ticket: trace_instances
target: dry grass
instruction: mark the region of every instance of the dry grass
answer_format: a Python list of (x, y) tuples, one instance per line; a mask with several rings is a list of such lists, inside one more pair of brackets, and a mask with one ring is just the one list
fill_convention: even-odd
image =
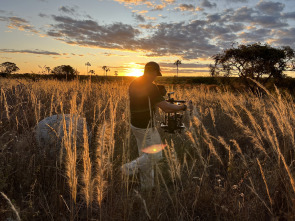
[[(177, 85), (168, 85), (169, 91), (174, 90), (178, 98), (194, 101), (192, 116), (188, 112), (185, 117), (186, 131), (181, 134), (169, 135), (160, 130), (162, 140), (168, 145), (164, 150), (164, 159), (156, 165), (156, 188), (150, 192), (139, 192), (139, 177), (122, 177), (118, 168), (124, 163), (137, 157), (136, 139), (131, 135), (129, 125), (128, 82), (119, 82), (105, 83), (46, 81), (32, 82), (24, 80), (11, 80), (1, 79), (0, 84), (1, 93), (0, 104), (0, 192), (4, 192), (12, 202), (8, 204), (6, 198), (0, 199), (0, 221), (14, 216), (11, 205), (17, 206), (21, 220), (209, 220), (259, 220), (282, 219), (291, 220), (295, 218), (294, 148), (295, 104), (291, 95), (281, 93), (277, 90), (273, 95), (267, 91), (264, 96), (255, 96), (248, 93), (233, 93), (229, 91), (217, 92), (205, 90), (200, 87), (181, 87)], [(71, 114), (72, 118), (68, 125), (64, 122), (63, 148), (60, 152), (60, 157), (53, 157), (38, 147), (34, 139), (34, 129), (39, 120), (55, 114)], [(84, 125), (82, 138), (77, 137), (78, 116), (86, 117), (87, 121)], [(164, 115), (160, 113), (159, 119)]]

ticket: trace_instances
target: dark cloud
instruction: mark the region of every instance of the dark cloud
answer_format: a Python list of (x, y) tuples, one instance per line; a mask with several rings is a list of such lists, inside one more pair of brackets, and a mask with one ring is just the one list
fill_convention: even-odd
[(254, 8), (249, 8), (245, 6), (234, 11), (232, 10), (227, 10), (227, 13), (224, 13), (224, 14), (220, 20), (220, 22), (227, 23), (243, 23), (249, 25), (259, 25), (263, 28), (274, 28), (285, 27), (289, 25), (283, 20), (281, 15), (277, 13), (272, 15), (262, 14), (257, 10)]
[(218, 22), (221, 18), (220, 14), (210, 14), (206, 16), (208, 17), (207, 18), (209, 23)]
[(145, 51), (148, 56), (178, 55), (188, 58), (195, 58), (210, 54), (218, 49), (215, 45), (208, 43), (215, 33), (211, 31), (213, 30), (205, 29), (206, 21), (195, 20), (188, 24), (181, 22), (173, 24), (163, 23), (159, 24), (155, 29), (148, 29), (150, 33), (148, 37), (140, 37), (141, 32), (130, 25), (121, 23), (116, 23), (108, 25), (101, 25), (92, 20), (79, 20), (64, 16), (52, 16), (57, 23), (52, 25), (51, 29), (47, 31), (48, 35), (70, 44), (92, 47), (108, 48), (126, 50), (135, 50)]
[(240, 34), (239, 37), (240, 38), (244, 41), (250, 43), (260, 42), (264, 42), (268, 40), (269, 36), (271, 36), (272, 29), (253, 29), (251, 30), (247, 31)]
[(295, 33), (295, 28), (292, 28), (288, 29), (282, 29), (277, 31), (276, 34), (276, 38), (272, 42), (278, 45), (288, 45), (294, 48), (295, 46), (295, 37), (294, 39)]
[(255, 14), (256, 13), (254, 9), (244, 6), (234, 11), (233, 15), (229, 14), (228, 15), (229, 21), (238, 22), (252, 22), (253, 20), (253, 14)]
[(73, 7), (67, 6), (63, 6), (59, 8), (59, 11), (66, 14), (74, 15), (76, 13), (76, 9)]
[(60, 53), (47, 51), (41, 50), (35, 49), (37, 50), (22, 50), (6, 49), (0, 49), (0, 53), (20, 53), (31, 54), (46, 55), (61, 55)]
[(282, 14), (283, 18), (290, 19), (295, 19), (295, 12), (287, 12), (289, 13), (284, 13)]
[(41, 13), (39, 13), (38, 16), (42, 18), (47, 17), (48, 17), (48, 15)]
[(120, 23), (120, 22), (109, 25), (99, 25), (96, 21), (90, 20), (78, 20), (65, 16), (52, 16), (57, 23), (57, 24), (52, 25), (52, 29), (47, 32), (48, 35), (55, 37), (60, 40), (64, 41), (70, 44), (75, 44), (84, 46), (97, 47), (107, 48), (122, 49), (126, 49), (136, 45), (135, 37), (139, 34), (139, 31), (130, 25)]
[(212, 3), (208, 0), (203, 0), (201, 4), (202, 7), (211, 8), (216, 7), (216, 3)]
[(237, 22), (238, 23), (233, 23), (226, 25), (232, 32), (238, 32), (242, 31), (245, 27), (245, 25), (241, 23)]
[[(101, 24), (92, 19), (82, 19), (65, 16), (52, 16), (54, 22), (49, 29), (46, 30), (47, 35), (69, 44), (90, 47), (145, 52), (146, 56), (177, 56), (183, 59), (195, 59), (205, 57), (209, 57), (229, 47), (235, 42), (267, 42), (271, 39), (277, 39), (273, 31), (289, 27), (285, 18), (294, 16), (290, 13), (283, 16), (279, 13), (269, 14), (271, 10), (277, 9), (280, 10), (281, 5), (262, 1), (266, 5), (260, 4), (252, 8), (244, 6), (236, 10), (229, 8), (220, 13), (208, 14), (204, 20), (195, 20), (188, 22), (165, 23), (140, 25), (138, 26), (142, 31), (131, 25), (120, 22), (109, 24)], [(136, 20), (142, 23), (147, 20), (140, 14), (132, 14)], [(292, 43), (292, 38), (290, 34), (283, 37), (285, 42)], [(214, 7), (214, 4), (207, 1), (203, 1), (204, 7)], [(187, 10), (194, 7), (193, 5), (185, 4), (180, 4)], [(262, 9), (265, 12), (261, 13)]]
[(141, 22), (145, 22), (146, 21), (144, 17), (144, 16), (134, 13), (133, 16), (136, 20), (136, 21)]
[(263, 16), (263, 15), (261, 16), (257, 16), (253, 17), (253, 21), (255, 24), (260, 25), (265, 28), (279, 28), (283, 27), (288, 26), (288, 24), (283, 22), (282, 22), (280, 17), (275, 15), (267, 15)]
[(147, 39), (140, 39), (140, 45), (141, 49), (148, 52), (146, 56), (161, 56), (174, 55), (179, 56), (186, 59), (193, 59), (206, 56), (219, 49), (214, 45), (208, 42), (213, 36), (211, 31), (206, 30), (201, 24), (204, 22), (195, 21), (188, 24), (182, 22), (176, 23), (171, 24), (163, 23), (158, 26), (156, 31)]
[(285, 5), (279, 2), (264, 1), (260, 1), (257, 5), (257, 8), (262, 12), (268, 15), (272, 15), (280, 13), (284, 9)]

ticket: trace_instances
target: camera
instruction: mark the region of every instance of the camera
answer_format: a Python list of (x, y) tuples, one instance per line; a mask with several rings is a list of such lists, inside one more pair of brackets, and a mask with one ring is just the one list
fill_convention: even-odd
[[(165, 117), (163, 122), (160, 125), (163, 130), (164, 128), (164, 131), (170, 133), (181, 132), (181, 130), (185, 128), (185, 127), (182, 121), (183, 121), (183, 114), (179, 113), (180, 112), (177, 112), (173, 113), (165, 113)], [(171, 92), (166, 95), (168, 95), (168, 99), (166, 101), (172, 104), (183, 104), (187, 102), (183, 100), (176, 100), (170, 96), (174, 94), (174, 92)], [(163, 97), (164, 96), (165, 96), (167, 92), (164, 86), (162, 85), (158, 85), (159, 90)]]

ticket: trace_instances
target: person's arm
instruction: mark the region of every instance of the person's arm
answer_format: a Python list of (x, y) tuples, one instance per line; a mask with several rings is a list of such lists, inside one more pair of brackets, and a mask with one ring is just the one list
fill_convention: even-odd
[(156, 106), (160, 108), (162, 110), (167, 113), (171, 113), (183, 110), (186, 110), (186, 105), (178, 105), (172, 104), (166, 101), (162, 101), (156, 104)]

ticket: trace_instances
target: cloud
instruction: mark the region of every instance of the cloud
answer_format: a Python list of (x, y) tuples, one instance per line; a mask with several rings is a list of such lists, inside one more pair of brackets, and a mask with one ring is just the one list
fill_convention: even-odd
[(283, 20), (281, 15), (277, 13), (277, 14), (270, 15), (266, 14), (261, 14), (260, 11), (256, 10), (255, 8), (251, 8), (244, 6), (234, 11), (234, 10), (230, 9), (226, 11), (228, 12), (223, 14), (225, 14), (220, 20), (221, 22), (236, 23), (234, 22), (251, 24), (253, 26), (258, 25), (262, 27), (263, 28), (276, 28), (285, 27), (289, 25)]
[(136, 21), (141, 22), (145, 22), (145, 20), (144, 16), (134, 13), (133, 16), (134, 17)]
[(274, 38), (272, 42), (278, 45), (288, 45), (294, 48), (295, 46), (295, 38), (294, 40), (295, 32), (295, 28), (291, 28), (289, 29), (285, 29), (277, 30), (275, 33), (275, 34)]
[(153, 29), (155, 26), (151, 24), (139, 24), (139, 27), (142, 29)]
[(64, 13), (67, 14), (73, 15), (77, 12), (76, 11), (75, 7), (65, 6), (61, 6), (59, 9), (59, 11)]
[(207, 15), (207, 19), (209, 23), (211, 23), (219, 21), (221, 19), (221, 15), (219, 14), (209, 14), (211, 15)]
[(231, 21), (236, 22), (251, 22), (253, 21), (253, 17), (252, 16), (255, 12), (255, 10), (251, 8), (249, 8), (245, 6), (242, 7), (236, 10), (235, 11), (233, 15), (229, 14), (228, 13), (228, 17)]
[(128, 24), (124, 24), (120, 22), (114, 23), (110, 25), (99, 25), (96, 21), (90, 20), (79, 20), (75, 19), (65, 16), (53, 16), (53, 19), (58, 23), (51, 26), (53, 27), (47, 32), (48, 35), (71, 44), (75, 44), (83, 46), (96, 47), (106, 48), (121, 49), (129, 49), (136, 50), (131, 46), (136, 46), (135, 38), (140, 32)]
[(290, 19), (295, 19), (295, 11), (293, 12), (284, 13), (282, 14), (283, 18)]
[(38, 16), (42, 18), (47, 17), (48, 17), (48, 15), (41, 13), (39, 13)]
[(175, 9), (182, 11), (195, 11), (195, 6), (191, 4), (181, 4)]
[(14, 17), (8, 17), (0, 16), (0, 21), (6, 22), (8, 23), (7, 27), (11, 29), (17, 29), (23, 31), (28, 31), (36, 33), (38, 33), (38, 31), (31, 25), (30, 25), (28, 21), (22, 18), (17, 17), (13, 16)]
[(263, 1), (263, 0), (259, 2), (256, 6), (260, 11), (268, 15), (271, 15), (280, 13), (284, 9), (285, 5), (279, 2)]
[(6, 49), (0, 49), (0, 53), (20, 53), (31, 54), (46, 55), (61, 55), (60, 53), (47, 51), (35, 49), (36, 50), (22, 50)]
[[(259, 41), (263, 42), (267, 41), (271, 38), (278, 42), (277, 38), (274, 33), (274, 30), (287, 30), (288, 25), (285, 18), (293, 18), (294, 13), (284, 14), (279, 10), (283, 10), (282, 4), (275, 2), (260, 1), (255, 7), (250, 7), (244, 6), (235, 10), (230, 8), (218, 13), (210, 13), (210, 9), (205, 15), (206, 19), (198, 19), (191, 21), (183, 21), (171, 23), (162, 22), (157, 24), (153, 22), (136, 26), (119, 22), (108, 24), (101, 24), (92, 19), (82, 19), (65, 15), (61, 16), (52, 15), (53, 23), (46, 31), (47, 35), (64, 42), (73, 45), (96, 48), (112, 49), (126, 51), (137, 51), (151, 57), (172, 56), (177, 56), (183, 59), (195, 59), (205, 57), (209, 57), (229, 47), (235, 42), (255, 42)], [(148, 11), (133, 11), (133, 16), (138, 22), (142, 23), (147, 21), (152, 18), (145, 15)], [(179, 10), (197, 10), (192, 4), (179, 4)], [(201, 5), (205, 8), (217, 6), (213, 1), (204, 0)], [(291, 35), (283, 37), (285, 42), (291, 42)], [(276, 10), (281, 12), (270, 14), (271, 10)], [(143, 4), (149, 4), (152, 8), (152, 3), (147, 1)]]
[(129, 4), (134, 5), (138, 5), (143, 3), (147, 1), (145, 0), (114, 0), (121, 3), (124, 3), (126, 5), (131, 5)]
[(239, 38), (240, 38), (245, 42), (251, 43), (260, 42), (264, 42), (271, 36), (272, 30), (270, 29), (264, 29), (258, 28), (260, 29), (251, 29), (251, 31), (249, 32), (243, 32), (239, 34)]
[(239, 3), (237, 2), (246, 3), (250, 1), (248, 0), (227, 0), (227, 2), (234, 3)]
[(179, 56), (186, 59), (197, 59), (195, 58), (211, 55), (213, 51), (217, 51), (220, 49), (215, 45), (210, 43), (210, 40), (213, 36), (211, 32), (204, 28), (203, 24), (206, 22), (202, 21), (193, 21), (192, 23), (186, 24), (182, 22), (170, 24), (166, 23), (163, 23), (159, 25), (153, 35), (146, 39), (141, 39), (140, 44), (141, 49), (147, 52), (146, 56), (168, 56), (170, 55)]
[(153, 5), (153, 7), (152, 11), (162, 11), (165, 7), (165, 5)]
[(75, 19), (65, 16), (53, 16), (53, 18), (56, 22), (47, 32), (48, 35), (65, 42), (69, 44), (92, 47), (138, 51), (143, 51), (149, 56), (156, 56), (177, 55), (189, 58), (195, 58), (210, 54), (219, 49), (213, 44), (209, 43), (210, 39), (214, 37), (212, 31), (204, 28), (206, 24), (206, 21), (197, 20), (187, 24), (181, 22), (172, 24), (166, 23), (162, 23), (154, 27), (154, 29), (146, 29), (149, 32), (148, 37), (142, 37), (140, 31), (128, 24), (119, 23), (115, 23), (107, 25), (101, 25), (92, 20), (81, 20)]
[(201, 4), (202, 7), (211, 8), (216, 7), (216, 3), (212, 3), (208, 0), (203, 0)]
[(253, 22), (258, 25), (260, 25), (265, 28), (265, 27), (270, 28), (281, 28), (289, 25), (288, 24), (283, 22), (282, 22), (280, 17), (275, 15), (267, 15), (263, 16), (263, 15), (261, 16), (257, 16), (253, 17)]

